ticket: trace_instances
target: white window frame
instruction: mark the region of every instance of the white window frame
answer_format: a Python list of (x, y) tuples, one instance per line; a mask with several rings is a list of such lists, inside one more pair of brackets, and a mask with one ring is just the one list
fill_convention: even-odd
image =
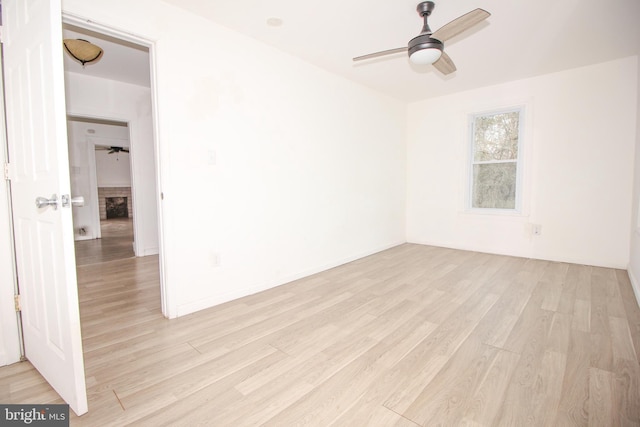
[[(468, 160), (467, 165), (468, 173), (466, 197), (466, 211), (471, 213), (492, 214), (517, 215), (523, 214), (523, 191), (524, 143), (525, 105), (516, 106), (474, 113), (468, 115)], [(518, 140), (518, 155), (516, 161), (516, 193), (515, 206), (513, 209), (495, 208), (485, 208), (473, 207), (473, 189), (474, 177), (473, 170), (475, 164), (485, 164), (512, 163), (512, 161), (478, 162), (474, 162), (474, 148), (475, 140), (474, 136), (475, 132), (474, 126), (476, 117), (497, 115), (516, 111), (519, 115)]]

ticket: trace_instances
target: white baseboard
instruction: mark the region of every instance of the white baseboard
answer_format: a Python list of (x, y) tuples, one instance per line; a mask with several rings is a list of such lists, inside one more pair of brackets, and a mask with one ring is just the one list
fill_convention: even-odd
[(491, 248), (469, 244), (457, 244), (445, 242), (438, 242), (416, 239), (409, 239), (406, 243), (413, 243), (423, 245), (452, 249), (492, 254), (534, 259), (548, 261), (592, 266), (617, 269), (627, 269), (627, 265), (623, 263), (604, 263), (592, 260), (563, 256), (537, 256), (528, 250), (515, 250), (511, 247), (505, 248)]
[(138, 256), (145, 257), (143, 256), (158, 255), (159, 253), (159, 248), (157, 247), (153, 247), (151, 248), (144, 248), (141, 255), (136, 255)]

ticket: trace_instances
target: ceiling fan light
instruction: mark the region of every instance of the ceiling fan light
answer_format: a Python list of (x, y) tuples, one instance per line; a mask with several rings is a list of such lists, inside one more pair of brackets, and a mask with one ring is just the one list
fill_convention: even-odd
[(417, 50), (410, 55), (411, 62), (417, 65), (427, 65), (432, 64), (438, 60), (442, 54), (442, 50), (437, 48), (427, 48), (425, 49)]

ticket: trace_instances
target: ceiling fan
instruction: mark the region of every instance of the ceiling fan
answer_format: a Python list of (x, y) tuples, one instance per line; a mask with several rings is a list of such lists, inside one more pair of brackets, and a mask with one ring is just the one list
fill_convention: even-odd
[(444, 42), (480, 23), (489, 17), (490, 13), (482, 9), (478, 8), (463, 15), (446, 24), (436, 31), (432, 32), (427, 21), (435, 6), (433, 1), (425, 1), (417, 4), (417, 12), (425, 20), (421, 33), (409, 41), (408, 46), (399, 48), (386, 50), (353, 58), (353, 61), (359, 61), (396, 53), (407, 51), (411, 62), (418, 65), (432, 64), (437, 70), (446, 75), (457, 70), (451, 58), (444, 51)]
[(129, 150), (125, 148), (116, 146), (110, 146), (109, 149), (108, 154), (110, 154), (122, 152), (129, 153)]
[(129, 149), (123, 147), (115, 146), (105, 147), (107, 146), (96, 146), (97, 151), (98, 150), (108, 150), (108, 154), (118, 153), (122, 152), (129, 153)]

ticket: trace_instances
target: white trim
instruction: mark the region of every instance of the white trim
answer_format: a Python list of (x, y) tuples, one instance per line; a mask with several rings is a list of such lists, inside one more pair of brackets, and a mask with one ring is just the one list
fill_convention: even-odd
[(133, 216), (134, 240), (133, 245), (134, 251), (134, 255), (138, 257), (143, 256), (144, 250), (146, 243), (140, 237), (142, 234), (140, 230), (141, 226), (141, 220), (142, 216), (140, 212), (140, 204), (138, 201), (142, 198), (138, 197), (140, 193), (139, 188), (140, 187), (136, 181), (137, 175), (134, 171), (136, 163), (136, 142), (132, 140), (132, 135), (135, 135), (134, 128), (138, 125), (133, 122), (128, 122), (129, 142), (130, 146), (129, 159), (129, 172), (131, 183), (131, 192)]
[(162, 157), (160, 152), (159, 131), (159, 126), (160, 120), (158, 111), (157, 72), (157, 62), (155, 46), (155, 42), (150, 42), (149, 51), (150, 73), (150, 87), (152, 114), (152, 120), (154, 140), (154, 151), (156, 171), (156, 176), (158, 235), (159, 275), (161, 290), (161, 304), (163, 315), (168, 318), (174, 317), (178, 313), (175, 308), (173, 289), (166, 281), (167, 273), (166, 271), (167, 267), (164, 256), (165, 238), (164, 227), (163, 180), (163, 173), (167, 173), (162, 164)]
[[(0, 233), (3, 237), (0, 241), (0, 366), (19, 362), (23, 353), (23, 347), (20, 320), (14, 309), (13, 297), (18, 290), (15, 257), (15, 251), (13, 235), (13, 222), (11, 206), (10, 183), (2, 178), (0, 182), (0, 222), (2, 229)], [(4, 102), (0, 102), (0, 162), (4, 165), (8, 158), (8, 147), (6, 137)], [(4, 99), (4, 81), (0, 77), (0, 99)], [(4, 66), (0, 57), (0, 68)]]
[(556, 257), (552, 256), (546, 257), (533, 257), (529, 249), (515, 249), (511, 246), (503, 248), (488, 248), (484, 246), (479, 246), (472, 244), (459, 244), (448, 242), (434, 241), (426, 239), (410, 239), (407, 243), (466, 251), (476, 252), (488, 254), (498, 255), (539, 260), (572, 264), (583, 265), (613, 269), (626, 269), (626, 266), (619, 264), (611, 264), (607, 265), (602, 263), (587, 259), (570, 257)]
[[(8, 183), (3, 178), (0, 182), (0, 222), (2, 226), (0, 244), (0, 252), (1, 256), (0, 261), (0, 367), (20, 361), (22, 353), (22, 346), (19, 319), (14, 309), (13, 297), (16, 293), (17, 287), (15, 260), (15, 249), (13, 243), (13, 237), (12, 216)], [(3, 164), (6, 158), (4, 147), (0, 147), (0, 156)], [(5, 140), (3, 135), (0, 140)], [(0, 128), (4, 129), (3, 123)]]
[(97, 174), (97, 168), (95, 152), (96, 144), (90, 140), (88, 140), (90, 148), (88, 155), (89, 169), (89, 174), (91, 197), (93, 201), (91, 208), (94, 223), (95, 237), (97, 238), (101, 238), (100, 214), (99, 209)]
[(155, 41), (150, 39), (107, 24), (98, 23), (90, 19), (62, 10), (62, 24), (70, 24), (79, 27), (95, 31), (101, 34), (144, 46), (150, 48), (155, 45)]

